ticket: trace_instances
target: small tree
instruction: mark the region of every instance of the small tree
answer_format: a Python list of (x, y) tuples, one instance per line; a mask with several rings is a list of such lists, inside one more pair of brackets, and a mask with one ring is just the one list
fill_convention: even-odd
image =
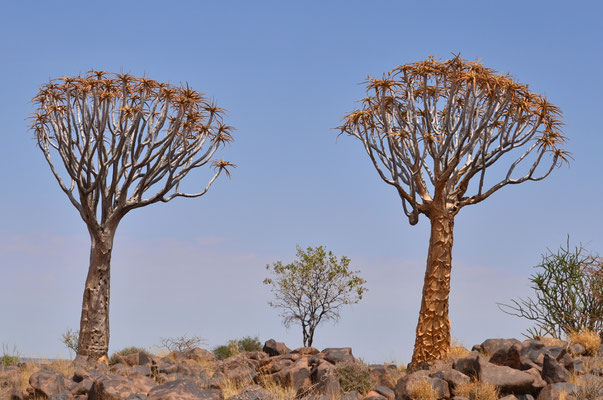
[[(222, 122), (223, 110), (204, 98), (202, 94), (188, 87), (178, 87), (144, 78), (137, 78), (127, 74), (109, 74), (103, 71), (90, 71), (86, 76), (66, 77), (43, 84), (33, 100), (37, 107), (33, 124), (38, 146), (43, 153), (58, 184), (78, 211), (88, 229), (91, 241), (90, 260), (83, 298), (77, 355), (97, 360), (106, 359), (109, 340), (110, 263), (115, 233), (119, 223), (129, 211), (158, 202), (167, 202), (177, 197), (198, 197), (204, 195), (223, 170), (229, 174), (226, 168), (233, 164), (222, 160), (214, 160), (211, 164), (215, 169), (205, 188), (196, 193), (184, 193), (179, 184), (191, 170), (207, 165), (221, 145), (232, 141), (231, 128)], [(52, 162), (57, 155), (63, 164)]]
[(476, 62), (468, 62), (457, 57), (443, 62), (431, 59), (397, 67), (380, 79), (368, 78), (367, 96), (362, 100), (360, 109), (346, 116), (340, 130), (360, 140), (380, 177), (395, 189), (402, 201), (403, 210), (411, 225), (416, 225), (422, 213), (430, 220), (431, 229), (419, 320), (417, 324), (415, 346), (411, 364), (445, 358), (450, 349), (449, 300), (454, 218), (463, 207), (481, 202), (503, 187), (546, 178), (556, 166), (567, 159), (567, 153), (559, 147), (566, 141), (560, 129), (561, 111), (542, 96), (534, 93), (508, 76), (500, 75)]
[(560, 338), (586, 329), (597, 333), (603, 337), (603, 258), (589, 253), (581, 245), (572, 249), (568, 239), (566, 247), (561, 246), (559, 250), (555, 253), (549, 250), (547, 254), (542, 254), (542, 262), (535, 267), (539, 271), (530, 276), (531, 288), (535, 291), (536, 299), (529, 298), (525, 299), (511, 300), (511, 305), (499, 304), (499, 308), (506, 313), (527, 319), (535, 323), (535, 327), (527, 329), (529, 336), (534, 337), (549, 335), (556, 338)]
[(330, 251), (326, 252), (322, 245), (316, 248), (308, 247), (305, 251), (297, 245), (297, 260), (285, 265), (280, 261), (266, 267), (272, 274), (272, 278), (265, 278), (264, 284), (270, 285), (276, 301), (269, 302), (270, 306), (280, 309), (284, 324), (287, 328), (293, 323), (301, 325), (302, 329), (304, 346), (312, 346), (314, 336), (316, 328), (322, 321), (339, 319), (341, 306), (355, 304), (362, 299), (363, 293), (367, 290), (363, 285), (367, 282), (356, 274), (360, 271), (349, 271), (350, 258), (343, 256), (339, 259)]

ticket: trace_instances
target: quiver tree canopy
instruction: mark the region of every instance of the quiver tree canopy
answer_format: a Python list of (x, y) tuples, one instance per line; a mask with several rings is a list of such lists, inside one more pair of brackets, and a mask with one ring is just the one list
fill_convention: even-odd
[(381, 178), (396, 189), (402, 201), (404, 212), (412, 226), (418, 222), (420, 213), (426, 215), (432, 223), (422, 299), (412, 365), (446, 357), (450, 347), (450, 325), (448, 311), (454, 218), (462, 207), (482, 201), (504, 186), (529, 181), (538, 181), (547, 177), (555, 167), (568, 160), (569, 154), (560, 147), (566, 140), (561, 131), (561, 111), (541, 95), (531, 92), (527, 86), (516, 82), (509, 75), (501, 75), (477, 62), (464, 61), (458, 56), (443, 62), (432, 58), (396, 67), (380, 79), (370, 78), (366, 81), (367, 93), (359, 109), (348, 114), (340, 127), (341, 131), (359, 139)]
[[(428, 214), (437, 186), (446, 198), (448, 209), (455, 214), (464, 206), (482, 201), (505, 185), (541, 180), (548, 176), (556, 165), (567, 160), (568, 154), (559, 147), (566, 140), (561, 131), (561, 111), (544, 97), (529, 90), (527, 85), (518, 84), (509, 76), (500, 75), (476, 62), (470, 62), (456, 57), (441, 63), (433, 58), (396, 67), (380, 79), (370, 78), (366, 81), (367, 95), (361, 102), (362, 107), (346, 116), (341, 131), (361, 139), (381, 178), (396, 188), (402, 200), (404, 211), (412, 225), (417, 224), (419, 213)], [(501, 158), (510, 160), (505, 174), (487, 186), (486, 170)], [(470, 181), (475, 178), (475, 182), (470, 188)], [(542, 161), (544, 168), (538, 168)]]
[[(39, 146), (60, 186), (86, 223), (91, 239), (90, 263), (83, 300), (77, 356), (106, 360), (109, 337), (109, 301), (110, 261), (114, 235), (121, 218), (131, 210), (158, 202), (167, 202), (177, 197), (198, 197), (204, 195), (222, 171), (229, 175), (228, 167), (235, 167), (230, 162), (213, 158), (217, 150), (223, 145), (232, 141), (232, 128), (223, 123), (224, 111), (199, 92), (187, 87), (178, 87), (145, 78), (134, 77), (128, 74), (113, 74), (102, 71), (90, 71), (85, 76), (65, 77), (51, 81), (41, 87), (33, 100), (37, 107), (32, 126)], [(191, 170), (207, 165), (213, 168), (208, 183), (198, 186), (193, 193), (187, 193), (179, 184)]]

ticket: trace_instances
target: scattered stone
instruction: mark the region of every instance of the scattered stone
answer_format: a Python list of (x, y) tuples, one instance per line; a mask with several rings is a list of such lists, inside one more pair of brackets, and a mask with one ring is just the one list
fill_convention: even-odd
[(396, 365), (384, 364), (369, 364), (369, 369), (371, 376), (376, 384), (376, 385), (380, 385), (385, 386), (393, 390), (395, 387), (397, 379), (399, 379), (400, 374)]
[(151, 360), (147, 353), (141, 352), (134, 353), (119, 357), (120, 362), (128, 366), (137, 366), (151, 364)]
[(290, 353), (292, 351), (282, 342), (277, 342), (273, 339), (269, 339), (264, 345), (262, 350), (266, 353), (271, 357)]
[(229, 398), (229, 400), (276, 400), (270, 391), (258, 385), (254, 385), (247, 388), (241, 393)]
[(324, 359), (334, 364), (346, 361), (354, 361), (355, 359), (352, 354), (352, 350), (349, 346), (344, 348), (328, 348), (324, 349), (321, 353)]
[(143, 376), (129, 377), (128, 378), (118, 375), (105, 375), (95, 380), (90, 389), (89, 394), (89, 400), (117, 400), (126, 399), (133, 395), (143, 394), (145, 395), (155, 386), (155, 382), (151, 379)]
[(425, 370), (419, 370), (403, 377), (397, 382), (395, 390), (395, 400), (410, 400), (410, 397), (412, 389), (415, 385), (423, 381), (427, 381), (432, 387), (436, 391), (438, 399), (450, 397), (450, 393), (448, 383), (442, 379), (429, 377), (429, 371)]
[(393, 390), (388, 387), (382, 385), (379, 385), (375, 386), (374, 391), (385, 397), (388, 400), (394, 400), (395, 398), (395, 394), (394, 390)]
[(361, 400), (361, 398), (360, 394), (356, 391), (349, 391), (351, 392), (346, 392), (342, 395), (341, 400)]
[(446, 368), (432, 373), (431, 372), (430, 376), (436, 378), (442, 379), (448, 382), (449, 386), (453, 389), (460, 384), (469, 382), (470, 378), (466, 375), (459, 371), (455, 370), (451, 368)]
[(571, 345), (569, 348), (570, 353), (574, 356), (580, 356), (585, 354), (586, 353), (586, 349), (585, 346), (579, 343), (578, 343)]
[(382, 395), (375, 391), (369, 391), (363, 398), (363, 400), (386, 400), (386, 397)]
[(546, 386), (539, 394), (536, 400), (579, 400), (575, 397), (571, 395), (577, 391), (577, 387), (570, 383), (554, 383)]
[(544, 354), (544, 359), (542, 373), (542, 378), (548, 383), (553, 383), (568, 382), (570, 379), (570, 373), (552, 357), (548, 354)]
[(483, 354), (492, 355), (498, 351), (502, 349), (506, 350), (514, 344), (522, 344), (516, 339), (509, 339), (498, 338), (494, 339), (488, 339), (483, 342), (479, 345), (472, 346), (472, 351), (477, 351)]
[(203, 390), (199, 388), (190, 380), (175, 380), (153, 387), (148, 394), (147, 400), (218, 400), (223, 400), (223, 396), (219, 390), (213, 389), (207, 389)]
[(314, 347), (299, 347), (301, 348), (297, 348), (291, 352), (294, 353), (299, 354), (303, 356), (304, 355), (315, 355), (319, 353), (319, 350)]
[(66, 393), (70, 394), (71, 381), (60, 372), (44, 370), (39, 370), (30, 376), (29, 383), (33, 391), (34, 396), (36, 395), (47, 398), (52, 396)]

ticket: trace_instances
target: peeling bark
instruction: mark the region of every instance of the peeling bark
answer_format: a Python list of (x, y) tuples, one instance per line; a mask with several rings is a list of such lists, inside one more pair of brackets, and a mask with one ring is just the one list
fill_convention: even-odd
[(450, 282), (453, 235), (454, 215), (444, 210), (433, 209), (430, 213), (431, 227), (431, 232), (419, 319), (416, 331), (416, 340), (411, 365), (417, 365), (422, 362), (445, 358), (449, 352), (451, 339), (450, 335), (449, 304)]
[(78, 357), (81, 357), (96, 361), (106, 361), (107, 357), (109, 338), (109, 311), (110, 289), (110, 263), (115, 230), (98, 234), (91, 234), (91, 240), (90, 263), (83, 296), (80, 329)]

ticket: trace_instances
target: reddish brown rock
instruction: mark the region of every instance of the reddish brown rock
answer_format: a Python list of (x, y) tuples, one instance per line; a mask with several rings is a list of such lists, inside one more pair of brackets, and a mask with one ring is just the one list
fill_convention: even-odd
[(39, 370), (30, 376), (29, 381), (33, 394), (47, 398), (55, 395), (66, 394), (71, 394), (70, 389), (73, 382), (59, 372), (47, 370)]
[(190, 380), (175, 380), (156, 386), (149, 392), (147, 400), (223, 400), (223, 396), (219, 390), (213, 389), (207, 389), (203, 390), (199, 388)]
[(263, 347), (263, 352), (267, 353), (270, 357), (275, 356), (287, 354), (292, 351), (282, 342), (277, 342), (273, 339), (268, 339), (270, 340), (266, 341)]

